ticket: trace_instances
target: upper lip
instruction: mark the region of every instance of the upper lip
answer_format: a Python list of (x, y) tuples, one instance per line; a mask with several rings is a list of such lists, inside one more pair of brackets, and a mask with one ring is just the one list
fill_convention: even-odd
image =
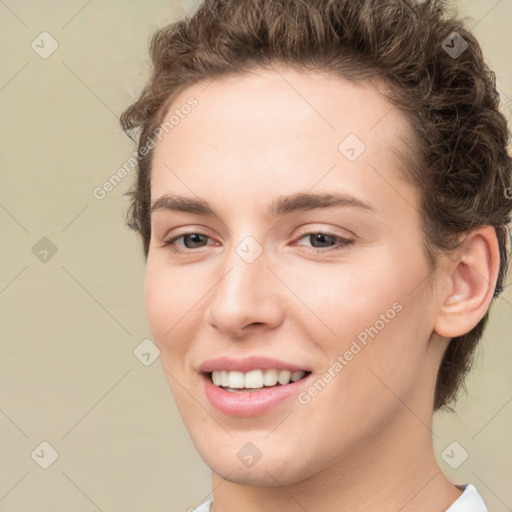
[(202, 363), (199, 368), (201, 372), (209, 373), (213, 371), (225, 370), (228, 371), (237, 371), (246, 372), (257, 369), (271, 369), (297, 371), (310, 371), (304, 366), (299, 366), (289, 362), (267, 357), (253, 355), (248, 357), (236, 359), (229, 357), (221, 357), (207, 360)]

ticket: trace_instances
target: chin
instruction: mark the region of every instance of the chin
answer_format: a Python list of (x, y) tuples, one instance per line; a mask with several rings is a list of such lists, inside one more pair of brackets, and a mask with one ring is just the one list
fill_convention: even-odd
[(213, 453), (210, 446), (197, 446), (199, 454), (212, 471), (226, 480), (241, 485), (270, 487), (295, 484), (311, 476), (314, 472), (312, 465), (308, 464), (304, 453), (297, 453), (288, 455), (273, 449), (270, 455), (261, 454), (261, 458), (251, 466), (243, 464), (244, 453), (232, 447)]
[(226, 480), (235, 484), (244, 486), (265, 487), (272, 487), (282, 485), (282, 481), (277, 482), (272, 476), (274, 473), (261, 468), (239, 469), (232, 469), (231, 472), (222, 473), (215, 468), (212, 468), (212, 470)]

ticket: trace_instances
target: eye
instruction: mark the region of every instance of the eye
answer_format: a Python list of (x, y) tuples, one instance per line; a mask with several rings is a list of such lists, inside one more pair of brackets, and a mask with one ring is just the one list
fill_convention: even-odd
[[(309, 232), (301, 234), (299, 240), (305, 239), (310, 241), (312, 247), (311, 252), (318, 253), (323, 253), (341, 249), (353, 243), (354, 241), (333, 233), (317, 231), (319, 232)], [(207, 245), (208, 239), (212, 240), (207, 234), (199, 232), (189, 232), (170, 238), (164, 242), (164, 246), (169, 248), (172, 252), (179, 253), (188, 253)], [(295, 245), (306, 245), (295, 242)], [(176, 242), (182, 240), (183, 245)]]
[[(188, 252), (192, 252), (193, 250), (204, 246), (203, 244), (211, 237), (203, 233), (199, 232), (189, 232), (174, 237), (164, 242), (164, 246), (169, 248), (173, 252), (179, 253), (180, 252), (186, 253)], [(176, 243), (179, 239), (183, 239), (184, 247)]]
[[(320, 232), (313, 232), (303, 233), (299, 239), (306, 239), (310, 241), (313, 248), (312, 252), (319, 253), (323, 253), (338, 249), (345, 247), (352, 244), (353, 240), (348, 239), (332, 233), (318, 231)], [(305, 245), (303, 244), (295, 243), (298, 245)]]

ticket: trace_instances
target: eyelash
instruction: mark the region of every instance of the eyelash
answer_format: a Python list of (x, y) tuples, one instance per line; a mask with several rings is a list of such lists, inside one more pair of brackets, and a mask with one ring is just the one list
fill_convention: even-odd
[[(310, 251), (315, 254), (324, 253), (340, 250), (347, 246), (352, 245), (354, 241), (326, 231), (308, 231), (299, 234), (299, 240), (309, 235), (315, 235), (320, 234), (329, 236), (338, 241), (337, 244), (332, 246), (321, 249), (317, 248), (311, 248)], [(200, 231), (193, 231), (191, 232), (183, 233), (164, 242), (164, 247), (167, 247), (172, 253), (187, 254), (194, 252), (201, 248), (191, 249), (177, 249), (174, 243), (178, 240), (188, 235), (192, 235), (196, 234), (210, 238), (207, 234)]]

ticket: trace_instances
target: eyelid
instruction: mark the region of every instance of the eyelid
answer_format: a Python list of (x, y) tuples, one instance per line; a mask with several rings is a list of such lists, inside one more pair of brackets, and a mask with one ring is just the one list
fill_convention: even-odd
[[(305, 225), (305, 227), (302, 226), (298, 228), (299, 234), (300, 235), (317, 233), (321, 233), (328, 234), (332, 236), (349, 239), (356, 239), (358, 238), (356, 234), (350, 230), (346, 228), (336, 227), (338, 228), (329, 228), (324, 225), (316, 223), (310, 223)], [(336, 233), (335, 230), (337, 229), (343, 232), (341, 233)]]
[[(188, 234), (200, 234), (212, 238), (211, 234), (209, 234), (210, 230), (204, 226), (198, 225), (192, 225), (188, 224), (181, 226), (175, 227), (170, 230), (166, 230), (165, 234), (161, 238), (162, 240), (167, 241), (171, 239), (175, 239)], [(170, 235), (171, 231), (174, 234)]]

